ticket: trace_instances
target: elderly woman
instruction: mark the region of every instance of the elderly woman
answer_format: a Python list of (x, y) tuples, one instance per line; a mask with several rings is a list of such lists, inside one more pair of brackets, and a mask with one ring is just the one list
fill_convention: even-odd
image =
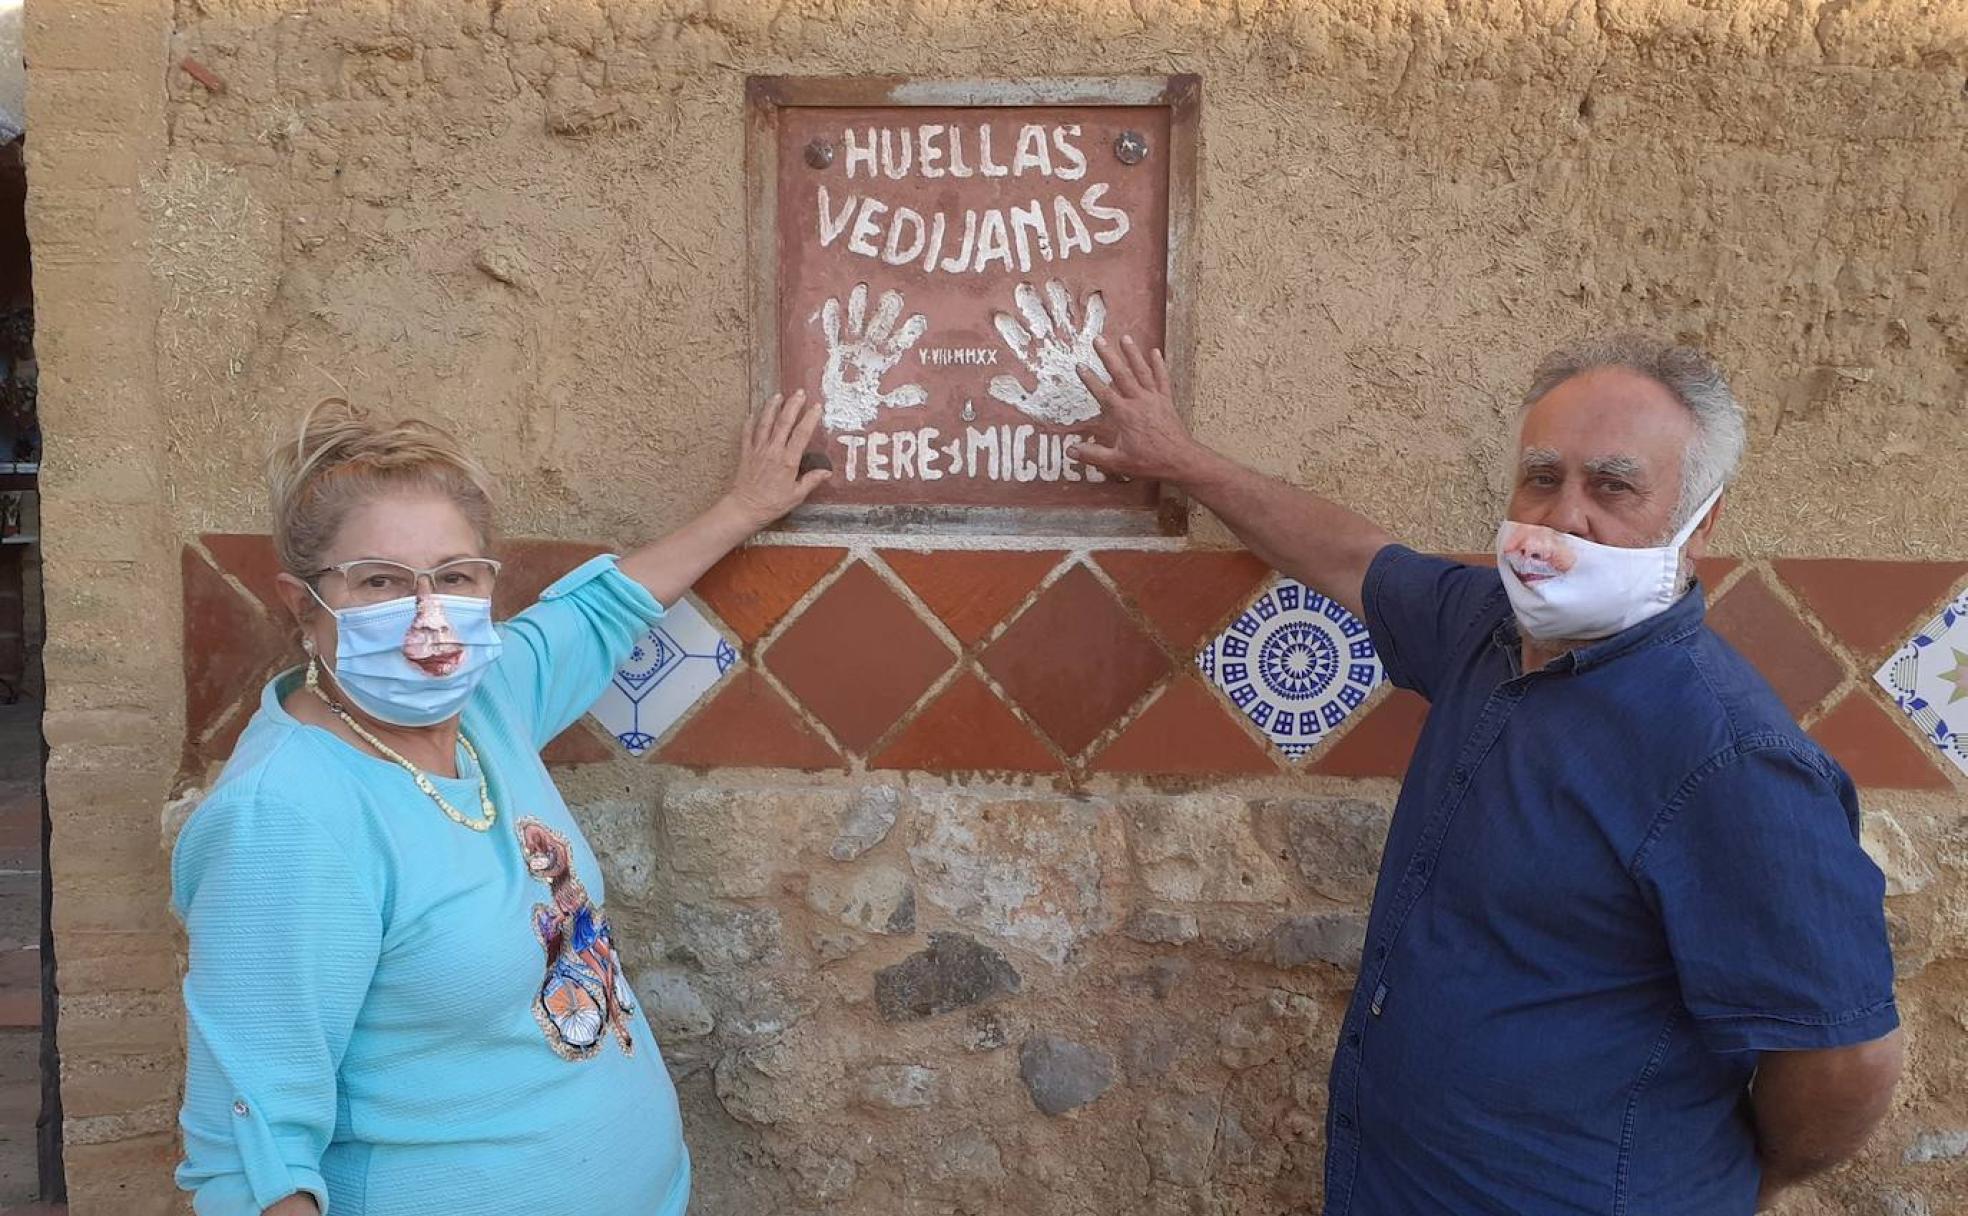
[(188, 1074), (182, 1116), (186, 1154), (177, 1176), (203, 1216), (517, 1216), (675, 1216), (685, 1211), (691, 1180), (674, 1091), (605, 917), (603, 874), (538, 756), (541, 748), (591, 706), (637, 638), (720, 556), (804, 499), (827, 473), (797, 468), (819, 415), (798, 396), (770, 400), (748, 424), (735, 484), (704, 516), (624, 558), (599, 557), (564, 576), (510, 622), (492, 621), (491, 495), (488, 475), (447, 433), (416, 423), (381, 426), (339, 401), (314, 410), (269, 462), (281, 594), (300, 626), (304, 663), (273, 680), (219, 780), (183, 830), (173, 858), (173, 906), (188, 928)]

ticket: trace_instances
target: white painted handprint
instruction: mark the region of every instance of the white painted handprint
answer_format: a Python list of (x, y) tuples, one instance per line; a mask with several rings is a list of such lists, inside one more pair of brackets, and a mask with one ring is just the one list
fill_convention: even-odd
[(1104, 382), (1111, 379), (1092, 345), (1103, 329), (1107, 311), (1102, 294), (1095, 290), (1085, 297), (1084, 318), (1075, 318), (1072, 297), (1064, 284), (1055, 279), (1046, 283), (1044, 305), (1030, 283), (1022, 284), (1014, 291), (1018, 317), (1000, 311), (994, 318), (996, 329), (1018, 359), (1037, 380), (1029, 392), (1015, 376), (999, 375), (990, 382), (990, 395), (1037, 420), (1065, 427), (1098, 417), (1101, 408), (1077, 375), (1077, 368), (1088, 367)]
[(895, 327), (903, 308), (903, 297), (893, 290), (882, 293), (873, 318), (867, 318), (868, 285), (857, 283), (848, 296), (844, 330), (839, 300), (829, 298), (812, 320), (820, 321), (829, 352), (822, 378), (822, 421), (829, 431), (861, 431), (877, 419), (880, 410), (921, 406), (928, 400), (927, 390), (918, 384), (904, 385), (883, 393), (880, 381), (922, 337), (928, 328), (927, 318), (920, 313), (910, 316), (898, 331)]

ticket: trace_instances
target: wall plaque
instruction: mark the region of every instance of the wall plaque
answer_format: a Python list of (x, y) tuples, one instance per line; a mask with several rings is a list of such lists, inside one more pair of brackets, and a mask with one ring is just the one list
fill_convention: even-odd
[(1181, 530), (1183, 513), (1155, 483), (1108, 479), (1068, 454), (1073, 440), (1093, 435), (1100, 407), (1076, 377), (1078, 366), (1097, 366), (1092, 339), (1127, 335), (1167, 351), (1179, 386), (1188, 348), (1185, 283), (1195, 172), (1196, 77), (1020, 83), (754, 78), (748, 95), (757, 390), (803, 388), (823, 401), (823, 426), (814, 443), (836, 473), (792, 526), (1112, 533)]

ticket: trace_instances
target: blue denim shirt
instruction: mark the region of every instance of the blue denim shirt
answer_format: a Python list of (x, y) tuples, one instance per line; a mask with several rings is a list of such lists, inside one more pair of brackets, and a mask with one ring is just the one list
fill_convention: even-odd
[(1388, 546), (1371, 563), (1364, 594), (1367, 623), (1393, 682), (1428, 697), (1432, 707), (1400, 795), (1375, 892), (1362, 971), (1341, 1032), (1330, 1078), (1325, 1212), (1377, 1216), (1570, 1213), (1713, 1216), (1752, 1212), (1760, 1174), (1747, 1088), (1761, 1051), (1829, 1048), (1873, 1040), (1897, 1026), (1880, 873), (1859, 846), (1856, 794), (1848, 777), (1805, 736), (1751, 665), (1707, 628), (1698, 590), (1653, 619), (1524, 674), (1514, 620), (1497, 573)]

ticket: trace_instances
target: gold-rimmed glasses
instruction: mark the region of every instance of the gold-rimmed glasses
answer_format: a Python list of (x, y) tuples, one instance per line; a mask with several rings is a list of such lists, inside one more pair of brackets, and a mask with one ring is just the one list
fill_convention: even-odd
[(331, 573), (342, 576), (348, 598), (356, 605), (370, 605), (415, 595), (420, 581), (428, 578), (434, 593), (490, 599), (502, 562), (488, 558), (468, 557), (455, 559), (430, 568), (418, 568), (385, 559), (356, 559), (323, 567), (308, 577), (314, 580)]

